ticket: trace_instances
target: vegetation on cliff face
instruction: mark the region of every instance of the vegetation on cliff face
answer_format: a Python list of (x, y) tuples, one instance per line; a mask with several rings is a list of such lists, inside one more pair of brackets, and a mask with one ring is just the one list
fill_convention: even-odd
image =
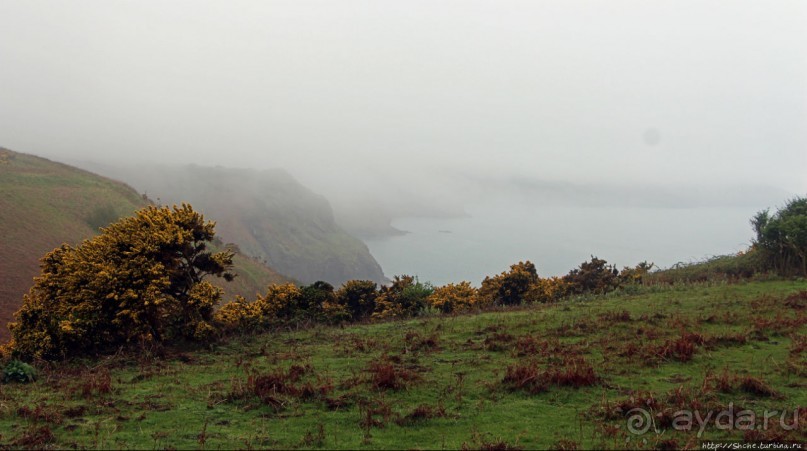
[(331, 206), (325, 198), (310, 191), (285, 171), (278, 169), (261, 171), (190, 165), (185, 167), (141, 167), (136, 170), (107, 167), (97, 169), (108, 175), (126, 181), (158, 201), (167, 204), (188, 202), (208, 217), (217, 219), (217, 232), (225, 241), (237, 244), (244, 253), (259, 259), (283, 274), (305, 283), (324, 281), (337, 287), (350, 279), (366, 279), (380, 284), (387, 281), (381, 269), (363, 242), (347, 233), (336, 223)]

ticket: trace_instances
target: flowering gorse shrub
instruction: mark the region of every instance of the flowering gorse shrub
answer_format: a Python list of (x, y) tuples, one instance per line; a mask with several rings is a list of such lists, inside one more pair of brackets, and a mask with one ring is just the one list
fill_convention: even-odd
[(529, 298), (530, 299), (536, 302), (549, 303), (558, 301), (567, 296), (571, 291), (571, 285), (563, 277), (551, 277), (547, 278), (541, 278), (535, 283)]
[(12, 354), (25, 358), (59, 359), (81, 354), (93, 354), (107, 352), (129, 344), (148, 342), (164, 343), (179, 339), (206, 341), (212, 339), (217, 330), (210, 324), (214, 309), (222, 295), (221, 290), (202, 279), (209, 274), (232, 280), (232, 252), (213, 253), (206, 251), (206, 243), (214, 238), (214, 223), (206, 220), (189, 205), (184, 204), (180, 207), (148, 207), (103, 229), (101, 234), (74, 247), (65, 244), (45, 255), (41, 262), (41, 274), (28, 294), (24, 296), (22, 308), (15, 314), (16, 321), (10, 325), (14, 343)]
[(447, 313), (467, 311), (480, 308), (484, 305), (477, 289), (472, 286), (470, 282), (464, 281), (457, 284), (450, 283), (440, 287), (435, 288), (433, 292), (427, 299), (428, 304), (441, 312)]

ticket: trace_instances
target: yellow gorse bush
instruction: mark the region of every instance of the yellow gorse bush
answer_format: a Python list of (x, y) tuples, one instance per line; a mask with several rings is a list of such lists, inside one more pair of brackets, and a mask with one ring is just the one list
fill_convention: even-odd
[(269, 286), (265, 295), (259, 295), (255, 301), (255, 308), (263, 318), (288, 318), (294, 315), (294, 313), (301, 301), (302, 293), (301, 289), (294, 284), (288, 283), (286, 284), (275, 284)]
[(430, 306), (442, 312), (447, 313), (466, 311), (476, 309), (485, 305), (477, 290), (467, 280), (456, 284), (452, 283), (439, 287), (435, 288), (432, 294), (426, 299)]
[(555, 302), (566, 296), (570, 291), (570, 284), (562, 278), (553, 276), (548, 278), (541, 278), (535, 283), (531, 297), (534, 301), (544, 303)]
[(14, 342), (13, 353), (20, 356), (56, 359), (78, 354), (104, 352), (130, 343), (152, 340), (163, 342), (176, 339), (209, 340), (216, 332), (210, 323), (214, 309), (222, 294), (220, 290), (202, 279), (207, 275), (222, 276), (231, 281), (232, 252), (227, 251), (214, 254), (206, 251), (206, 242), (213, 239), (215, 223), (207, 221), (188, 204), (178, 207), (148, 207), (103, 229), (101, 234), (74, 247), (65, 244), (45, 255), (41, 262), (41, 273), (29, 293), (24, 296), (22, 308), (15, 315), (16, 321), (10, 325)]

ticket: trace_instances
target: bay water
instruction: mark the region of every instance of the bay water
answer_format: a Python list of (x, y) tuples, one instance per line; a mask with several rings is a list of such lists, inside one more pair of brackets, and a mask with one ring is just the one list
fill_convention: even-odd
[(620, 267), (633, 265), (645, 260), (664, 267), (744, 250), (749, 246), (753, 235), (749, 220), (759, 208), (739, 207), (670, 208), (553, 206), (529, 207), (521, 204), (490, 203), (467, 207), (468, 216), (457, 218), (403, 218), (394, 220), (392, 226), (410, 232), (404, 235), (365, 241), (387, 276), (406, 274), (418, 276), (419, 280), (439, 285), (467, 280), (478, 286), (485, 276), (497, 274), (508, 269), (511, 264), (524, 260), (535, 262), (540, 276), (562, 275), (594, 255)]

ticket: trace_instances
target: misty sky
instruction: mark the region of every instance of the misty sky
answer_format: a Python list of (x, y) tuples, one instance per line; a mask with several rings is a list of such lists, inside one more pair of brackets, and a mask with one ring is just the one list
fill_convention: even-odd
[(807, 193), (807, 1), (606, 1), (602, 2), (408, 1), (87, 1), (73, 2), (0, 0), (0, 146), (45, 156), (131, 162), (152, 161), (245, 167), (284, 167), (317, 190), (334, 189), (339, 182), (362, 187), (380, 180), (435, 191), (459, 177), (511, 177), (586, 183), (746, 184), (767, 185), (793, 193)]

